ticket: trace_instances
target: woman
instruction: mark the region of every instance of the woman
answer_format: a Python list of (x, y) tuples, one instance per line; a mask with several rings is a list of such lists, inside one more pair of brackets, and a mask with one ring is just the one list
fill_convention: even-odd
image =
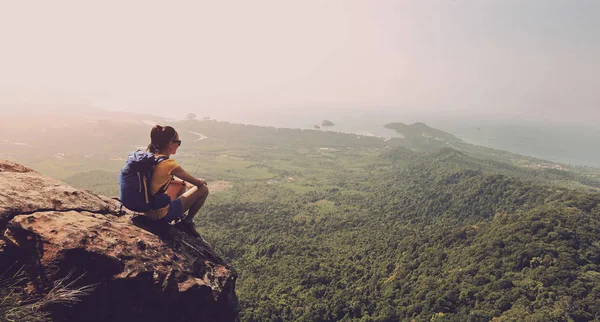
[[(155, 168), (152, 177), (150, 188), (151, 195), (155, 195), (161, 188), (166, 187), (166, 193), (171, 197), (171, 203), (166, 207), (149, 211), (145, 215), (154, 220), (160, 220), (168, 223), (174, 220), (181, 219), (181, 224), (188, 232), (197, 237), (201, 236), (194, 229), (193, 219), (204, 203), (209, 193), (206, 181), (202, 179), (196, 178), (189, 174), (174, 160), (170, 158), (158, 163)], [(147, 150), (153, 153), (156, 159), (162, 156), (170, 156), (176, 154), (177, 150), (181, 145), (178, 134), (172, 126), (165, 126), (155, 125), (151, 131), (151, 142), (148, 146)], [(183, 216), (187, 210), (188, 212), (187, 216)]]

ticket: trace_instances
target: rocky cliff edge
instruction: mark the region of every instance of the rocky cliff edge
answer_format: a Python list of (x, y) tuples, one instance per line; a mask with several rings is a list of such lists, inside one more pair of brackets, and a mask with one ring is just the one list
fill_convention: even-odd
[(42, 309), (47, 310), (54, 321), (236, 321), (239, 309), (235, 290), (236, 274), (232, 267), (223, 261), (202, 238), (195, 238), (181, 231), (175, 226), (156, 225), (130, 212), (120, 211), (117, 201), (86, 191), (79, 190), (13, 162), (0, 159), (0, 269), (0, 273), (18, 269), (26, 273), (26, 280), (22, 283), (22, 292), (31, 297), (39, 297), (52, 291), (59, 282), (72, 288), (85, 288), (86, 292), (73, 301), (57, 301)]

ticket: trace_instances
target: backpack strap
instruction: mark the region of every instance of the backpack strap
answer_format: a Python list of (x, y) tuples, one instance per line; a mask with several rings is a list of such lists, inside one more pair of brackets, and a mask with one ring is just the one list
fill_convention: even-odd
[[(156, 194), (158, 195), (159, 194), (165, 193), (169, 184), (171, 180), (170, 180), (158, 190)], [(154, 166), (158, 165), (161, 162), (170, 158), (167, 156), (161, 156), (157, 158), (154, 164)]]
[(167, 159), (169, 159), (169, 157), (167, 156), (163, 156), (165, 155), (158, 157), (155, 161), (155, 165), (156, 165), (161, 162)]
[(168, 182), (159, 189), (156, 194), (157, 195), (164, 193), (165, 193), (170, 182), (170, 179), (169, 182)]

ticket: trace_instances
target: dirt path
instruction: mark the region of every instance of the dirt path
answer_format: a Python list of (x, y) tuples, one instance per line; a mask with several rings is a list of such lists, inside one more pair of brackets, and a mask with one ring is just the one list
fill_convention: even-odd
[(208, 182), (209, 191), (212, 193), (224, 191), (230, 189), (232, 186), (231, 182), (219, 180), (221, 181), (218, 181)]

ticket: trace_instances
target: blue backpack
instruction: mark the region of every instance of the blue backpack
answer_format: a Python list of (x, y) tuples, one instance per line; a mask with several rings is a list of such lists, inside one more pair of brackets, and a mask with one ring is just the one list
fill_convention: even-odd
[(170, 197), (165, 193), (166, 189), (166, 185), (162, 187), (153, 197), (150, 192), (150, 185), (153, 172), (156, 165), (169, 157), (163, 156), (156, 159), (152, 153), (139, 150), (129, 154), (126, 160), (124, 168), (121, 171), (119, 179), (120, 185), (120, 198), (122, 205), (131, 210), (137, 212), (147, 212), (153, 209), (159, 209), (167, 206), (170, 202)]

